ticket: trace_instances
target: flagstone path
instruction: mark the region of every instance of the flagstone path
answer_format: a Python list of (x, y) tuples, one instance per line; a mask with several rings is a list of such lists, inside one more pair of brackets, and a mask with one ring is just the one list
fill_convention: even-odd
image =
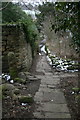
[(36, 104), (36, 109), (34, 110), (34, 114), (33, 112), (35, 118), (62, 118), (60, 119), (64, 118), (64, 119), (65, 120), (65, 117), (66, 118), (70, 119), (71, 117), (69, 110), (67, 106), (66, 100), (64, 95), (62, 91), (59, 89), (58, 89), (57, 85), (60, 84), (60, 79), (59, 75), (53, 75), (51, 68), (47, 62), (46, 59), (45, 55), (43, 55), (37, 64), (36, 73), (36, 77), (40, 78), (41, 80), (41, 82), (38, 92), (37, 91), (34, 97), (34, 100)]

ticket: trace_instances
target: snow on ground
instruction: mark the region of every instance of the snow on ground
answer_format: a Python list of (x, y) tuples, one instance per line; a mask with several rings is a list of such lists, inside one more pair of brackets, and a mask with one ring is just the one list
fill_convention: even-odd
[[(49, 64), (50, 65), (54, 68), (55, 68), (60, 71), (73, 72), (77, 72), (78, 70), (79, 69), (74, 69), (70, 70), (69, 68), (75, 66), (73, 65), (78, 64), (78, 62), (70, 60), (63, 59), (58, 57), (54, 54), (51, 54), (51, 52), (47, 47), (47, 52), (46, 52), (45, 48), (45, 44), (42, 48), (41, 46), (41, 53), (45, 53), (46, 54), (48, 51), (48, 55), (46, 57)], [(40, 52), (39, 55), (41, 55)]]
[(42, 48), (41, 46), (41, 52), (45, 53), (46, 54), (45, 48), (45, 44)]
[(14, 80), (12, 80), (10, 75), (2, 73), (2, 75), (0, 75), (0, 79), (1, 78), (7, 81), (8, 81), (13, 84), (14, 82)]

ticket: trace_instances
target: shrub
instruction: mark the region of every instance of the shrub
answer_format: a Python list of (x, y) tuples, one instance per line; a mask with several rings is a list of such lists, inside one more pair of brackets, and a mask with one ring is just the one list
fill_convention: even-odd
[(76, 87), (75, 87), (71, 89), (73, 90), (73, 91), (77, 93), (80, 91), (80, 88)]
[(34, 100), (33, 100), (32, 96), (19, 96), (19, 102), (22, 103), (33, 103)]
[(9, 69), (10, 75), (12, 79), (13, 79), (18, 76), (18, 73), (16, 63), (16, 58), (14, 52), (10, 52), (8, 53), (8, 57)]
[(19, 89), (15, 89), (14, 92), (15, 96), (16, 95), (20, 94), (20, 90)]
[(14, 81), (15, 82), (21, 83), (22, 84), (26, 84), (26, 80), (19, 78), (15, 78)]
[(18, 72), (16, 68), (17, 67), (12, 67), (10, 68), (9, 69), (10, 75), (12, 79), (16, 78), (18, 76)]
[(13, 96), (13, 92), (14, 86), (11, 84), (6, 84), (8, 83), (2, 85), (2, 94), (4, 97), (8, 96), (12, 97)]

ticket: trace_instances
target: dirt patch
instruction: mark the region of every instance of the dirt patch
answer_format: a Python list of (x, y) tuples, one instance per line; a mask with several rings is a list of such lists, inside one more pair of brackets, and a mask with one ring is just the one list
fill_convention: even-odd
[[(3, 107), (2, 114), (3, 118), (32, 118), (33, 117), (33, 113), (32, 115), (34, 109), (34, 105), (35, 103), (34, 102), (29, 104), (29, 103), (25, 105), (20, 104), (18, 100), (15, 100), (15, 96), (14, 95), (14, 100), (12, 97), (8, 96), (4, 99), (3, 98), (2, 105), (2, 109)], [(39, 81), (34, 81), (30, 82), (25, 85), (21, 84), (23, 85), (19, 84), (14, 84), (15, 87), (20, 90), (20, 95), (26, 95), (24, 96), (31, 95), (33, 98), (34, 96), (37, 91), (39, 87), (40, 81), (38, 80)]]
[(32, 65), (29, 71), (30, 71), (31, 74), (35, 75), (36, 71), (37, 62), (38, 62), (41, 57), (40, 55), (39, 57), (38, 53), (33, 60)]
[[(34, 116), (32, 115), (34, 108), (34, 104), (36, 103), (32, 102), (34, 103), (24, 105), (20, 104), (18, 100), (15, 100), (15, 98), (13, 99), (12, 97), (8, 96), (4, 99), (3, 98), (2, 105), (2, 109), (3, 107), (2, 114), (3, 118), (31, 118)], [(25, 95), (26, 96), (30, 94), (33, 98), (34, 96), (37, 91), (39, 87), (40, 81), (38, 80), (39, 81), (34, 81), (30, 82), (25, 85), (18, 84), (14, 84), (15, 87), (20, 90), (20, 95)]]
[[(33, 118), (33, 112), (35, 108), (35, 102), (31, 103), (23, 104), (20, 103), (18, 99), (16, 99), (16, 96), (12, 97), (10, 96), (6, 96), (6, 98), (2, 100), (2, 118), (4, 119), (8, 118), (10, 119), (15, 118), (19, 119), (17, 118), (26, 118), (30, 119), (28, 118)], [(16, 89), (18, 89), (20, 94), (18, 95), (22, 96), (21, 95), (25, 96), (23, 95), (27, 96), (30, 95), (34, 98), (35, 93), (38, 91), (40, 83), (40, 80), (38, 79), (39, 80), (29, 81), (25, 84), (17, 83), (16, 82), (14, 83), (13, 84)], [(34, 74), (36, 69), (36, 65), (38, 61), (39, 56), (36, 56), (34, 60), (33, 62), (33, 64), (30, 70), (31, 74), (33, 73)], [(36, 59), (36, 62), (34, 62), (35, 61)], [(5, 80), (4, 83), (5, 85)]]
[[(79, 92), (74, 92), (73, 88), (78, 88), (78, 79), (79, 81), (78, 73), (72, 73), (74, 74), (69, 73), (66, 75), (66, 73), (62, 73), (65, 74), (61, 77), (60, 78), (60, 87), (59, 85), (60, 88), (64, 93), (68, 106), (73, 120), (80, 120), (80, 110), (77, 108), (79, 108), (78, 103), (77, 97), (80, 96), (80, 92), (78, 91)], [(69, 76), (67, 75), (69, 74)]]

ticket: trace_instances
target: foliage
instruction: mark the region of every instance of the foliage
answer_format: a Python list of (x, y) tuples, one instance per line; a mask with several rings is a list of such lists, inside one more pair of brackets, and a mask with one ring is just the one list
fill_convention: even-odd
[(4, 97), (9, 96), (13, 97), (11, 96), (13, 96), (13, 92), (14, 86), (11, 84), (6, 84), (8, 83), (2, 85), (2, 93)]
[(55, 33), (59, 31), (63, 33), (64, 32), (66, 32), (71, 33), (71, 34), (73, 45), (76, 45), (76, 47), (75, 47), (77, 52), (79, 52), (80, 50), (80, 38), (79, 29), (80, 25), (79, 21), (80, 15), (80, 9), (79, 7), (80, 3), (78, 2), (60, 2), (52, 3), (47, 2), (41, 6), (40, 4), (39, 9), (41, 12), (41, 13), (38, 17), (38, 21), (41, 25), (41, 21), (43, 21), (46, 16), (51, 15), (51, 16), (53, 19), (53, 21), (51, 21), (52, 30), (55, 30)]
[[(36, 42), (37, 43), (39, 38), (38, 34), (38, 30), (37, 30), (36, 26), (30, 16), (28, 16), (26, 21), (25, 19), (20, 21), (22, 25), (25, 35), (25, 37), (28, 44), (29, 42), (32, 48), (32, 57), (34, 57), (34, 53), (36, 49), (36, 44), (37, 46)], [(26, 33), (27, 33), (27, 34), (26, 35)]]
[(26, 84), (26, 80), (19, 78), (15, 78), (14, 81), (15, 82), (21, 83), (22, 84)]
[[(7, 23), (14, 22), (18, 22), (19, 20), (24, 18), (25, 20), (26, 16), (26, 15), (17, 4), (13, 4), (11, 1), (6, 8), (2, 10), (2, 23)], [(2, 2), (2, 8), (4, 8), (6, 6), (7, 2)]]
[(16, 88), (14, 91), (15, 96), (16, 95), (20, 94), (20, 90)]
[(54, 7), (54, 3), (46, 2), (48, 3), (43, 3), (43, 5), (39, 5), (39, 7), (38, 8), (41, 13), (37, 15), (36, 14), (37, 20), (37, 24), (39, 32), (41, 29), (41, 27), (43, 27), (42, 21), (43, 22), (45, 18), (46, 20), (46, 16), (50, 16), (49, 15), (53, 17), (54, 13), (55, 15)]
[(78, 93), (80, 90), (80, 88), (76, 87), (75, 87), (71, 89), (73, 90), (73, 91)]
[(32, 96), (19, 96), (19, 102), (22, 103), (33, 103), (33, 101), (34, 101)]
[[(32, 48), (32, 55), (34, 58), (34, 52), (36, 48), (36, 42), (38, 39), (38, 33), (37, 28), (31, 17), (31, 16), (28, 15), (24, 12), (22, 10), (18, 4), (14, 4), (10, 2), (6, 8), (2, 10), (2, 22), (3, 24), (8, 23), (14, 23), (21, 24), (25, 33), (25, 37), (27, 42), (30, 43), (30, 44)], [(2, 5), (3, 8), (7, 3), (8, 2), (3, 2)]]
[(79, 16), (80, 18), (79, 11), (80, 13), (79, 3), (77, 2), (58, 2), (60, 3), (56, 3), (55, 6), (55, 14), (56, 12), (55, 17), (55, 29), (54, 27), (55, 31), (61, 30), (64, 31), (68, 31), (72, 33), (72, 40), (74, 44), (75, 44), (77, 48), (76, 48), (79, 53), (80, 49), (80, 41), (79, 26), (80, 26), (79, 21)]
[(13, 79), (18, 76), (18, 72), (16, 64), (16, 58), (14, 52), (9, 52), (8, 55), (8, 59), (9, 67), (9, 71), (12, 79)]

